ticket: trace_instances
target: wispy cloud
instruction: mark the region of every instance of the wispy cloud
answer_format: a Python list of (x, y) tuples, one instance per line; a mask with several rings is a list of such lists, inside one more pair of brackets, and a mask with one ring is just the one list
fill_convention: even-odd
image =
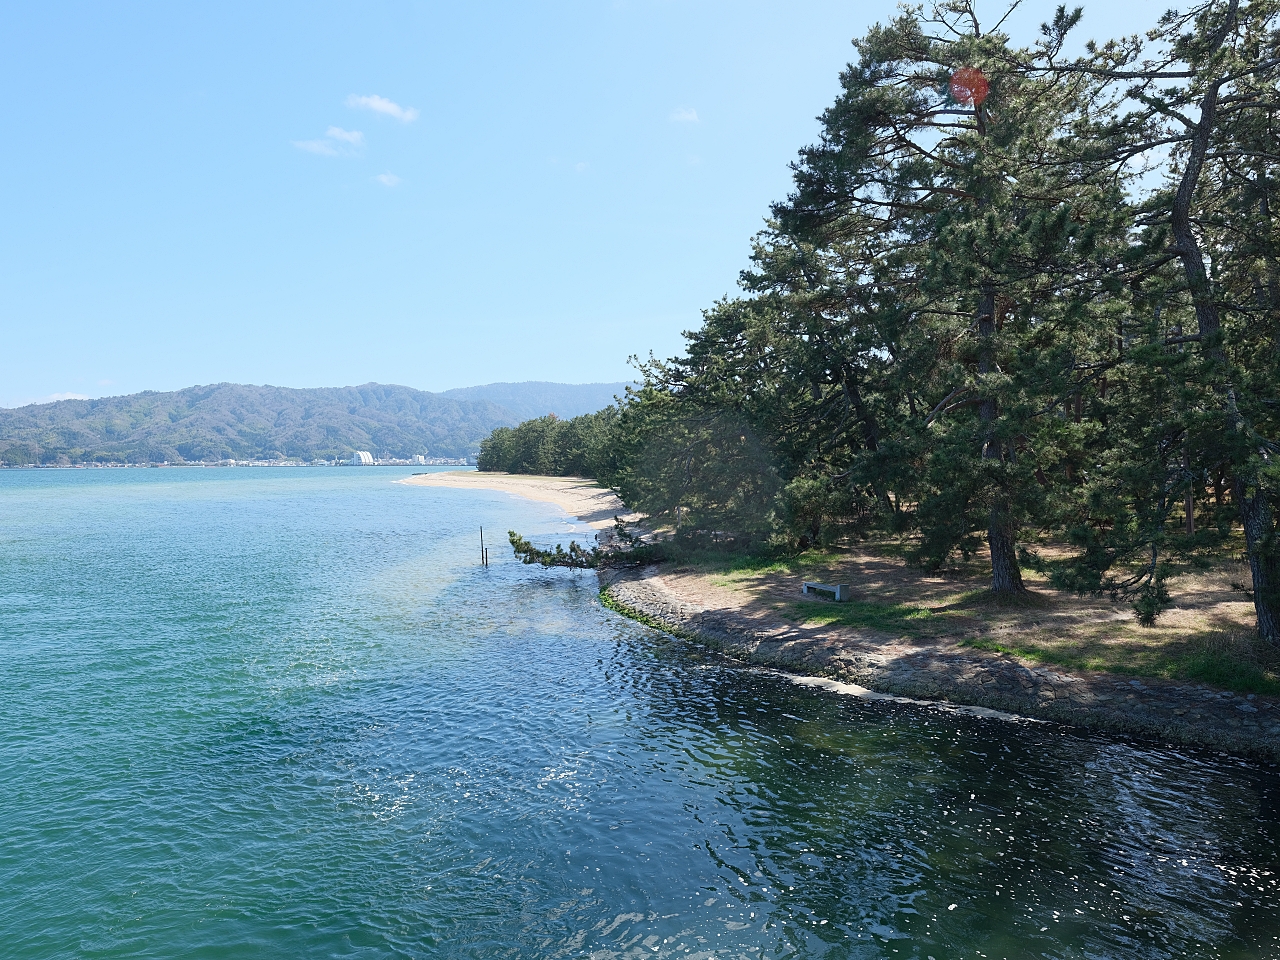
[(395, 187), (401, 182), (401, 178), (389, 172), (373, 177), (376, 181), (388, 187)]
[(326, 132), (325, 138), (301, 141), (292, 141), (293, 145), (298, 149), (320, 155), (327, 156), (350, 155), (360, 150), (364, 144), (364, 134), (359, 131), (348, 131), (336, 126), (330, 126)]
[(363, 109), (393, 117), (405, 123), (413, 122), (419, 115), (419, 111), (413, 107), (405, 108), (391, 100), (377, 95), (370, 95), (364, 96), (353, 94), (346, 99), (347, 106), (356, 109)]
[(339, 141), (345, 142), (358, 147), (363, 145), (364, 139), (363, 133), (359, 131), (348, 131), (336, 126), (330, 126), (326, 133), (326, 137)]
[(680, 107), (672, 112), (669, 119), (673, 122), (684, 123), (693, 123), (698, 122), (699, 118), (695, 109), (690, 107)]
[(318, 140), (296, 141), (291, 142), (297, 148), (304, 151), (327, 156), (335, 156), (338, 152), (334, 143), (328, 140), (316, 139)]

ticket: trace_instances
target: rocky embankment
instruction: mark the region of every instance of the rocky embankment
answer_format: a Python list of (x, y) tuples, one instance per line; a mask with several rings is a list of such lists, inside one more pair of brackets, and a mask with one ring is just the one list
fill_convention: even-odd
[(875, 691), (904, 697), (989, 708), (1084, 728), (1137, 735), (1170, 743), (1217, 749), (1273, 761), (1280, 760), (1280, 698), (1231, 693), (1196, 684), (1134, 679), (1103, 673), (1073, 673), (1025, 664), (1013, 657), (944, 643), (904, 645), (868, 635), (855, 641), (800, 634), (780, 624), (768, 624), (730, 608), (716, 609), (680, 597), (664, 581), (658, 568), (635, 572), (602, 574), (602, 594), (622, 612), (671, 633), (745, 661), (806, 675), (829, 677)]

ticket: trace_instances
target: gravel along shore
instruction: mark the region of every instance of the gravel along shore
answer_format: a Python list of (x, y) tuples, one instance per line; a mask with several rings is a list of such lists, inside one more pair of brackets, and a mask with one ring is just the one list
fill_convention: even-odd
[(869, 635), (852, 637), (844, 630), (838, 638), (820, 626), (798, 626), (778, 618), (751, 616), (730, 606), (710, 606), (677, 587), (658, 566), (639, 571), (601, 573), (602, 598), (613, 608), (657, 628), (747, 662), (809, 677), (826, 677), (852, 686), (843, 693), (875, 692), (909, 699), (983, 708), (1079, 727), (1132, 735), (1174, 744), (1215, 749), (1271, 761), (1280, 761), (1280, 698), (1220, 691), (1200, 684), (1129, 678), (1107, 673), (1071, 673), (1027, 664), (1012, 656), (941, 642), (888, 641)]

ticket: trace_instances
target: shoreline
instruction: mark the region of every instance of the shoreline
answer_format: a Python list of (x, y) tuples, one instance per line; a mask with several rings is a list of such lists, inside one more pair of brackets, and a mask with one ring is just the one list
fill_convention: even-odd
[(1280, 698), (1222, 691), (1203, 684), (1123, 677), (1117, 674), (1072, 672), (1030, 665), (1010, 655), (969, 648), (927, 648), (916, 650), (889, 643), (841, 644), (817, 631), (808, 636), (749, 618), (734, 610), (691, 603), (665, 583), (661, 566), (622, 573), (600, 572), (601, 596), (606, 605), (624, 616), (752, 665), (782, 672), (802, 683), (827, 686), (845, 694), (973, 712), (986, 711), (1106, 733), (1129, 735), (1177, 746), (1212, 749), (1270, 762), (1280, 761)]
[[(682, 595), (661, 565), (637, 571), (598, 570), (601, 601), (621, 615), (754, 666), (779, 671), (801, 684), (819, 686), (844, 694), (921, 705), (979, 715), (995, 715), (1063, 725), (1187, 747), (1218, 750), (1271, 762), (1280, 761), (1280, 698), (1220, 690), (1207, 685), (1038, 666), (1008, 654), (950, 644), (905, 644), (866, 634), (854, 639), (823, 628), (798, 628), (781, 620), (748, 615), (741, 609)], [(585, 479), (459, 471), (416, 475), (397, 482), (410, 485), (498, 491), (554, 505), (601, 532), (612, 528), (615, 515), (634, 522), (640, 515), (629, 512), (613, 492)]]
[(602, 487), (594, 480), (572, 477), (555, 477), (472, 471), (444, 471), (419, 474), (397, 481), (406, 485), (496, 491), (556, 505), (567, 513), (597, 530), (606, 531), (613, 527), (615, 516), (630, 521), (638, 519), (640, 515), (630, 511), (612, 490)]

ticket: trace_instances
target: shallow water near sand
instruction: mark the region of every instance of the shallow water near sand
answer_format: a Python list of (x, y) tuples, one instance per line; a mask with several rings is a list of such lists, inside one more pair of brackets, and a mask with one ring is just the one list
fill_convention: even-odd
[[(504, 533), (511, 527), (544, 543), (582, 529), (553, 507), (495, 493), (402, 486), (391, 468), (0, 471), (0, 954), (7, 957), (935, 957), (1272, 957), (1280, 955), (1280, 779), (1268, 765), (1071, 732), (1055, 726), (949, 715), (936, 710), (839, 696), (725, 662), (603, 609), (593, 575), (524, 567), (511, 560)], [(491, 534), (491, 567), (478, 566), (479, 525)]]

